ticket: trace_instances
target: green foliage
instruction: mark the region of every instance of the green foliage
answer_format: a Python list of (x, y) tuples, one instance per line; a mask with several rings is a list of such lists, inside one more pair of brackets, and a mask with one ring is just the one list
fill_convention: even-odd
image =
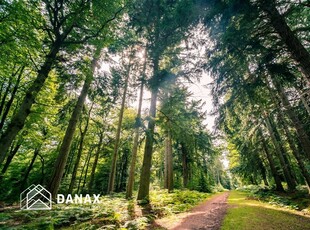
[(136, 216), (136, 212), (140, 212), (140, 208), (136, 205), (134, 200), (124, 200), (124, 194), (116, 194), (112, 196), (100, 196), (101, 204), (85, 205), (81, 206), (76, 204), (65, 205), (61, 204), (54, 204), (52, 210), (48, 211), (24, 211), (13, 209), (0, 213), (1, 229), (96, 229), (103, 226), (107, 229), (144, 229), (150, 222), (153, 218), (177, 213), (186, 211), (204, 200), (210, 196), (209, 194), (186, 190), (178, 190), (173, 193), (168, 193), (164, 190), (157, 190), (152, 192), (150, 197), (151, 201), (151, 212), (142, 216)]
[(304, 210), (305, 212), (309, 212), (310, 203), (307, 190), (303, 189), (304, 190), (298, 190), (294, 193), (289, 194), (291, 193), (285, 194), (287, 193), (281, 193), (270, 190), (256, 186), (247, 190), (250, 192), (248, 196), (250, 200), (251, 198), (255, 199), (277, 206), (295, 210), (300, 210), (298, 211)]
[(152, 209), (158, 217), (159, 216), (171, 215), (172, 214), (187, 211), (210, 196), (210, 194), (198, 192), (199, 191), (185, 190), (175, 190), (174, 193), (169, 193), (165, 190), (161, 190), (155, 191), (157, 190), (150, 192), (150, 197), (152, 208)]

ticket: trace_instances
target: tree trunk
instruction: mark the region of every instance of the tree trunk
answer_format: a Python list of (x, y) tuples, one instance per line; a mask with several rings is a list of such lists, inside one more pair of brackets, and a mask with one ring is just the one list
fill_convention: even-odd
[[(150, 185), (151, 167), (152, 156), (153, 150), (154, 132), (155, 128), (156, 106), (158, 93), (158, 89), (157, 88), (152, 90), (151, 97), (151, 101), (149, 115), (149, 119), (148, 127), (146, 133), (146, 137), (143, 161), (140, 178), (140, 184), (138, 194), (138, 200), (144, 200), (149, 203), (149, 187)], [(158, 69), (158, 65), (157, 67), (153, 67)], [(153, 72), (157, 73), (157, 70)]]
[(310, 193), (310, 171), (309, 173), (304, 163), (304, 161), (299, 153), (298, 149), (296, 148), (295, 143), (291, 134), (284, 119), (284, 114), (283, 116), (282, 111), (280, 111), (279, 114), (279, 119), (281, 123), (287, 137), (288, 142), (294, 156), (298, 164), (302, 174), (305, 179), (309, 193)]
[[(66, 163), (65, 169), (63, 174), (63, 178), (69, 177), (68, 176), (74, 163), (74, 158), (76, 150), (77, 151), (79, 143), (79, 137), (76, 137), (72, 142), (70, 150), (68, 156), (67, 165)], [(58, 150), (56, 152), (60, 150), (58, 148)]]
[(299, 93), (300, 98), (309, 116), (310, 116), (310, 108), (307, 101), (306, 100), (302, 93)]
[(41, 177), (40, 184), (45, 184), (45, 172), (44, 174), (45, 168), (45, 161), (42, 155), (40, 154), (37, 155), (40, 157), (41, 165)]
[(259, 130), (262, 141), (262, 145), (265, 153), (267, 157), (267, 158), (271, 171), (273, 177), (276, 185), (276, 190), (281, 192), (285, 190), (284, 189), (281, 182), (280, 176), (279, 176), (276, 168), (275, 165), (274, 161), (271, 154), (270, 153), (268, 148), (267, 145), (266, 141), (263, 135), (262, 134), (261, 130)]
[(165, 140), (165, 144), (164, 157), (164, 189), (168, 189), (168, 150), (169, 152), (168, 147), (168, 139), (166, 136)]
[[(126, 198), (128, 199), (132, 197), (134, 183), (136, 163), (137, 159), (138, 144), (139, 138), (139, 131), (141, 124), (141, 114), (143, 97), (144, 85), (144, 76), (143, 79), (141, 81), (140, 91), (139, 100), (138, 110), (136, 118), (135, 130), (134, 135), (134, 139), (132, 151), (132, 156), (131, 161), (129, 174), (126, 191)], [(143, 71), (143, 76), (145, 73), (146, 63), (146, 59), (145, 61)]]
[(9, 77), (9, 81), (7, 86), (6, 86), (2, 99), (1, 97), (0, 109), (0, 113), (1, 115), (4, 108), (7, 97), (10, 91), (11, 85), (12, 85), (14, 76), (15, 76), (19, 70), (17, 70), (17, 72), (12, 74), (13, 75)]
[(290, 104), (290, 103), (280, 83), (275, 79), (273, 79), (273, 82), (277, 90), (283, 104), (286, 110), (287, 114), (292, 122), (296, 130), (297, 135), (303, 149), (308, 160), (310, 160), (310, 140), (308, 135), (301, 122), (294, 111), (294, 110)]
[(290, 167), (285, 161), (280, 145), (275, 135), (274, 131), (270, 122), (270, 119), (267, 115), (265, 121), (265, 122), (270, 135), (272, 140), (278, 157), (282, 166), (285, 178), (288, 185), (288, 189), (293, 192), (296, 188), (296, 184), (290, 173), (289, 167)]
[(89, 152), (89, 156), (86, 163), (86, 168), (84, 177), (83, 181), (82, 190), (83, 192), (86, 184), (86, 183), (88, 172), (89, 167), (90, 163), (90, 161), (92, 154), (93, 148), (92, 151)]
[(119, 174), (118, 174), (116, 190), (118, 192), (123, 192), (126, 188), (127, 175), (128, 167), (128, 158), (130, 150), (126, 148), (121, 156), (121, 160), (119, 163), (119, 171), (118, 169)]
[(4, 160), (8, 150), (19, 131), (23, 128), (26, 120), (29, 114), (36, 97), (42, 88), (46, 79), (47, 79), (49, 73), (56, 59), (56, 56), (59, 51), (62, 41), (57, 39), (53, 44), (51, 49), (48, 55), (46, 56), (45, 61), (38, 72), (37, 77), (29, 88), (26, 92), (24, 97), (18, 110), (13, 116), (6, 130), (3, 134), (0, 139), (0, 164), (2, 164)]
[(266, 169), (263, 163), (261, 158), (258, 156), (258, 164), (263, 180), (265, 186), (269, 186), (268, 179), (267, 181)]
[(298, 64), (301, 71), (310, 84), (310, 55), (309, 53), (294, 33), (287, 24), (283, 15), (280, 14), (276, 7), (275, 0), (260, 0), (259, 4), (262, 9), (266, 14), (270, 21), (274, 29), (279, 35), (282, 41), (286, 44), (287, 48), (290, 53), (292, 57), (296, 62)]
[[(60, 184), (64, 171), (67, 161), (70, 148), (75, 131), (77, 123), (79, 118), (89, 89), (94, 76), (90, 75), (86, 77), (82, 90), (70, 119), (68, 127), (67, 127), (65, 135), (54, 167), (54, 171), (49, 184), (49, 190), (52, 194), (52, 197), (55, 198), (59, 188)], [(95, 70), (97, 63), (97, 59), (92, 60), (92, 69), (91, 74), (93, 74)]]
[(36, 159), (39, 154), (41, 147), (41, 146), (35, 149), (33, 157), (29, 165), (25, 174), (22, 182), (21, 183), (21, 189), (19, 190), (23, 191), (25, 188), (27, 181), (29, 175), (31, 170), (32, 170), (34, 163)]
[(89, 122), (90, 117), (93, 105), (93, 103), (91, 107), (89, 110), (84, 129), (84, 131), (82, 131), (82, 125), (81, 123), (80, 130), (80, 139), (78, 152), (74, 167), (71, 178), (71, 180), (68, 191), (68, 194), (72, 194), (73, 188), (75, 184), (78, 168), (79, 166), (82, 153), (83, 152), (84, 142), (85, 137), (88, 130)]
[(182, 165), (183, 171), (182, 169), (183, 175), (183, 187), (186, 188), (188, 187), (189, 175), (188, 157), (188, 153), (186, 147), (184, 143), (181, 143), (182, 160)]
[[(82, 191), (83, 191), (86, 181), (88, 170), (90, 160), (92, 153), (94, 149), (94, 147), (90, 147), (92, 148), (89, 150), (84, 164), (80, 175), (78, 184), (77, 188), (77, 192), (78, 194), (81, 190), (81, 188), (80, 188), (82, 180), (83, 180)], [(85, 169), (85, 174), (84, 172)]]
[(3, 176), (7, 170), (12, 160), (18, 151), (21, 145), (21, 143), (18, 143), (10, 152), (10, 153), (7, 158), (5, 163), (1, 171), (1, 176)]
[(165, 170), (167, 175), (165, 177), (166, 181), (165, 183), (167, 186), (168, 192), (172, 192), (173, 190), (173, 160), (172, 145), (172, 141), (170, 129), (167, 133), (167, 136), (165, 141), (166, 147), (166, 154), (165, 152), (166, 158), (165, 156), (166, 161), (165, 166), (166, 164), (166, 168)]
[(23, 72), (23, 71), (25, 67), (23, 67), (25, 66), (21, 67), (19, 75), (18, 74), (17, 80), (12, 91), (11, 96), (9, 100), (6, 104), (5, 109), (3, 112), (0, 123), (0, 129), (1, 131), (3, 127), (6, 119), (11, 107), (15, 97), (17, 91), (20, 83)]
[(100, 132), (99, 142), (98, 147), (96, 152), (95, 157), (92, 168), (91, 172), (90, 179), (88, 186), (88, 190), (91, 191), (92, 191), (93, 184), (94, 180), (94, 177), (96, 169), (98, 162), (99, 157), (101, 150), (101, 148), (103, 140), (103, 132)]
[(79, 144), (78, 152), (74, 166), (71, 177), (71, 179), (69, 187), (67, 194), (72, 194), (73, 188), (75, 184), (77, 173), (79, 166), (81, 157), (83, 150), (84, 145), (84, 141), (88, 127), (88, 124), (86, 124), (86, 125), (83, 132), (80, 127), (80, 135), (81, 133)]
[(121, 106), (119, 117), (117, 129), (115, 142), (113, 155), (112, 158), (111, 169), (109, 177), (108, 188), (108, 193), (113, 193), (114, 189), (116, 169), (116, 166), (118, 153), (120, 138), (121, 131), (122, 125), (123, 117), (125, 106), (126, 97), (128, 88), (128, 83), (130, 75), (131, 64), (131, 60), (129, 60), (129, 62), (126, 73), (125, 84), (123, 93), (122, 97), (122, 101)]

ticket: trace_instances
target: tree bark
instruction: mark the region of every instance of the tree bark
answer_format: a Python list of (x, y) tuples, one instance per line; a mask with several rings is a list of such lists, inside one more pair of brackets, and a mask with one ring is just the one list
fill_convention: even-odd
[(304, 106), (309, 116), (310, 116), (310, 108), (308, 104), (308, 103), (305, 98), (301, 92), (299, 92), (300, 99)]
[(301, 122), (294, 111), (285, 93), (283, 88), (279, 82), (275, 79), (273, 79), (273, 82), (278, 92), (280, 98), (286, 110), (286, 112), (288, 116), (292, 122), (296, 131), (298, 138), (305, 153), (306, 157), (310, 160), (310, 140), (308, 135)]
[[(135, 178), (135, 174), (137, 155), (138, 147), (139, 135), (139, 131), (141, 124), (141, 114), (143, 97), (144, 85), (144, 76), (143, 79), (141, 81), (140, 91), (139, 100), (138, 110), (136, 118), (135, 130), (134, 135), (134, 139), (132, 151), (132, 156), (131, 161), (129, 174), (126, 191), (126, 198), (128, 199), (132, 197), (134, 182)], [(146, 64), (146, 59), (145, 61), (143, 71), (143, 75), (145, 74)]]
[(84, 145), (84, 141), (88, 128), (89, 121), (90, 115), (91, 108), (90, 110), (87, 119), (86, 124), (83, 131), (82, 130), (81, 126), (80, 129), (80, 139), (78, 151), (77, 157), (76, 159), (72, 173), (71, 179), (68, 191), (68, 194), (72, 194), (73, 188), (75, 184), (77, 173), (80, 162), (81, 157), (83, 150)]
[[(151, 97), (151, 101), (149, 115), (149, 120), (148, 127), (146, 133), (146, 137), (143, 161), (140, 178), (140, 183), (137, 200), (144, 200), (149, 203), (149, 187), (150, 185), (151, 167), (153, 149), (154, 133), (155, 128), (156, 106), (158, 93), (158, 89), (157, 88), (152, 90)], [(157, 70), (153, 72), (157, 73)], [(157, 67), (154, 68), (158, 68), (158, 65)]]
[(9, 100), (6, 104), (5, 109), (3, 112), (0, 123), (0, 129), (1, 131), (3, 127), (6, 119), (11, 107), (15, 97), (17, 91), (20, 83), (23, 72), (23, 71), (25, 67), (23, 67), (25, 66), (21, 67), (20, 72), (17, 78), (16, 82), (12, 91), (11, 96)]
[(13, 75), (9, 77), (9, 81), (7, 86), (6, 86), (2, 99), (1, 97), (0, 109), (0, 113), (1, 115), (4, 108), (7, 97), (10, 91), (11, 85), (12, 85), (14, 76), (16, 75), (19, 70), (17, 72), (12, 74)]
[(92, 157), (92, 152), (93, 150), (89, 152), (89, 156), (86, 163), (85, 175), (84, 176), (82, 188), (82, 190), (83, 192), (86, 184), (86, 183), (88, 172), (89, 167), (90, 163), (91, 155)]
[(170, 130), (168, 130), (166, 140), (165, 139), (166, 145), (166, 164), (165, 164), (167, 169), (165, 170), (167, 175), (166, 176), (166, 180), (167, 180), (166, 184), (167, 186), (168, 192), (172, 192), (173, 190), (173, 160), (172, 145), (172, 141), (171, 134)]
[(258, 156), (258, 162), (259, 166), (258, 164), (263, 180), (263, 181), (265, 185), (265, 186), (269, 186), (268, 179), (267, 181), (266, 169), (263, 163), (261, 158)]
[(281, 182), (280, 176), (279, 176), (277, 171), (275, 165), (274, 161), (272, 157), (272, 154), (270, 154), (269, 149), (268, 149), (266, 141), (263, 135), (262, 134), (261, 130), (259, 130), (262, 141), (262, 146), (267, 157), (267, 158), (271, 171), (273, 177), (276, 185), (276, 190), (279, 191), (284, 191), (284, 189)]
[(41, 146), (35, 149), (33, 157), (29, 165), (25, 174), (22, 183), (21, 181), (21, 186), (20, 190), (23, 191), (25, 188), (27, 181), (29, 175), (31, 170), (32, 170), (34, 163), (36, 159), (39, 154), (41, 147)]
[[(83, 180), (82, 190), (83, 192), (86, 182), (86, 181), (89, 165), (92, 153), (94, 149), (92, 146), (91, 148), (88, 152), (86, 159), (81, 172), (79, 180), (77, 189), (77, 193), (79, 193), (81, 190), (81, 186), (80, 188), (82, 180)], [(84, 172), (85, 169), (85, 174)]]
[(116, 166), (118, 153), (120, 138), (121, 131), (122, 125), (123, 117), (125, 106), (126, 98), (128, 87), (128, 83), (130, 75), (131, 64), (131, 60), (129, 60), (129, 62), (126, 73), (125, 84), (123, 93), (119, 117), (117, 129), (115, 142), (113, 154), (112, 158), (111, 169), (109, 177), (108, 187), (108, 191), (107, 191), (109, 194), (114, 192), (115, 186), (114, 187), (115, 182)]
[(309, 193), (310, 193), (310, 172), (308, 172), (301, 155), (300, 155), (298, 150), (295, 145), (293, 138), (289, 130), (288, 129), (287, 123), (285, 121), (284, 116), (282, 113), (282, 111), (280, 111), (279, 114), (279, 120), (281, 121), (282, 125), (283, 128), (287, 137), (288, 142), (294, 156), (298, 164), (302, 174), (305, 179)]
[(259, 4), (262, 9), (266, 14), (270, 21), (274, 29), (279, 35), (282, 41), (286, 44), (287, 48), (290, 53), (292, 57), (296, 62), (298, 64), (301, 71), (310, 84), (310, 54), (303, 45), (298, 38), (290, 28), (286, 22), (284, 16), (280, 14), (276, 7), (275, 0), (259, 0)]
[(99, 142), (98, 147), (96, 152), (94, 161), (93, 163), (91, 172), (90, 179), (88, 186), (88, 190), (91, 191), (92, 191), (93, 184), (94, 180), (94, 177), (96, 169), (98, 162), (99, 157), (101, 150), (103, 139), (103, 132), (100, 132)]
[(274, 132), (274, 131), (270, 122), (270, 119), (267, 115), (265, 121), (265, 122), (270, 135), (272, 140), (278, 157), (282, 166), (282, 167), (286, 181), (288, 185), (288, 189), (293, 192), (296, 188), (296, 184), (290, 173), (289, 167), (290, 167), (285, 160), (283, 154), (281, 150), (280, 144), (279, 144)]
[(189, 175), (188, 157), (188, 153), (186, 147), (184, 143), (181, 143), (182, 160), (182, 166), (183, 170), (182, 168), (183, 176), (183, 187), (186, 188), (188, 187)]
[(7, 158), (5, 163), (1, 171), (1, 176), (3, 176), (7, 170), (12, 160), (18, 151), (21, 146), (21, 143), (18, 143), (10, 152), (10, 153)]
[[(57, 193), (59, 189), (60, 184), (68, 158), (68, 155), (72, 141), (76, 128), (77, 123), (79, 118), (89, 89), (94, 76), (90, 75), (86, 77), (82, 90), (70, 119), (60, 150), (54, 167), (54, 171), (51, 178), (48, 188), (51, 193), (53, 198), (55, 198)], [(97, 59), (92, 60), (92, 69), (91, 74), (94, 74), (97, 63)]]

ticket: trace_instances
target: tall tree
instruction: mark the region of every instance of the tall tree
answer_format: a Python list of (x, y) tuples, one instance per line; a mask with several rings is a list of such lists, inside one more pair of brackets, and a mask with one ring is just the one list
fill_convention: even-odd
[[(95, 37), (99, 38), (109, 22), (115, 19), (120, 10), (114, 8), (119, 7), (119, 2), (110, 1), (108, 5), (111, 11), (110, 15), (102, 14), (101, 7), (105, 7), (101, 1), (79, 1), (81, 2), (71, 1), (66, 2), (60, 1), (49, 1), (40, 2), (39, 6), (44, 8), (46, 10), (41, 10), (42, 16), (44, 20), (40, 26), (45, 31), (49, 38), (49, 39), (44, 46), (47, 47), (46, 54), (42, 63), (43, 63), (38, 69), (37, 76), (28, 89), (19, 107), (13, 116), (7, 128), (0, 139), (0, 164), (2, 163), (6, 156), (7, 151), (18, 133), (23, 127), (38, 94), (41, 90), (49, 74), (57, 60), (57, 56), (60, 50), (67, 48), (73, 44), (84, 44)], [(79, 32), (83, 30), (83, 34)]]
[(112, 157), (111, 169), (109, 178), (108, 189), (107, 193), (112, 193), (114, 190), (115, 178), (116, 168), (117, 158), (119, 147), (120, 138), (122, 126), (124, 112), (126, 99), (127, 97), (127, 93), (129, 80), (131, 73), (133, 51), (131, 49), (129, 52), (129, 60), (127, 65), (126, 66), (125, 76), (124, 89), (122, 96), (121, 108), (120, 108), (118, 124), (117, 125), (116, 135), (114, 149)]
[(183, 38), (184, 40), (186, 31), (196, 18), (193, 14), (195, 8), (193, 1), (187, 0), (176, 2), (169, 2), (162, 0), (152, 0), (148, 1), (138, 1), (139, 8), (138, 12), (133, 15), (136, 20), (136, 25), (141, 28), (146, 33), (146, 37), (148, 44), (148, 52), (152, 65), (152, 76), (149, 82), (151, 93), (151, 100), (149, 112), (149, 119), (146, 134), (146, 140), (140, 179), (140, 184), (138, 194), (138, 200), (143, 200), (148, 201), (152, 160), (155, 124), (157, 98), (161, 83), (166, 76), (166, 72), (161, 70), (160, 62), (165, 51), (169, 48), (178, 45)]

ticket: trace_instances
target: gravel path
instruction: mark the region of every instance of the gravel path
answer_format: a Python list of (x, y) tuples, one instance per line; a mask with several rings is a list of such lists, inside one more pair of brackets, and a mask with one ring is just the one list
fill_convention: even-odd
[(229, 194), (227, 191), (214, 197), (199, 205), (194, 208), (189, 212), (185, 214), (180, 215), (177, 219), (173, 221), (169, 220), (169, 221), (165, 220), (161, 221), (161, 220), (156, 221), (156, 227), (161, 227), (158, 229), (181, 230), (216, 230), (220, 229), (222, 221), (226, 213), (227, 207), (227, 198)]

